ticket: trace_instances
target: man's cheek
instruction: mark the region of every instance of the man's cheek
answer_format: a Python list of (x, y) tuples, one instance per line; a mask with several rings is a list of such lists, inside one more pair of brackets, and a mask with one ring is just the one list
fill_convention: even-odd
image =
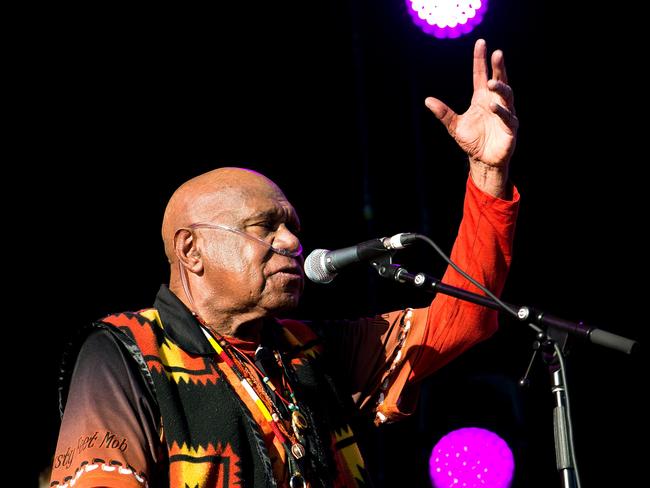
[(225, 245), (213, 250), (210, 254), (210, 258), (217, 268), (221, 268), (226, 272), (232, 272), (242, 274), (246, 274), (249, 268), (249, 264), (244, 256), (239, 249)]

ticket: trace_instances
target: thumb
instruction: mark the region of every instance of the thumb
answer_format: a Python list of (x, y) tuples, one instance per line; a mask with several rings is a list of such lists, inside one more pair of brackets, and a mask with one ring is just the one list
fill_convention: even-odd
[(432, 97), (427, 97), (425, 100), (425, 104), (430, 111), (442, 122), (445, 127), (449, 129), (451, 122), (456, 118), (457, 114), (443, 102), (436, 98)]

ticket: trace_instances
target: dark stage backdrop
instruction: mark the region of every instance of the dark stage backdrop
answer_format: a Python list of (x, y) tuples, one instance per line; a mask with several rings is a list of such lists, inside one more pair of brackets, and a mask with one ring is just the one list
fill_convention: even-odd
[[(522, 127), (512, 167), (512, 179), (523, 194), (512, 271), (503, 297), (510, 302), (536, 305), (568, 319), (580, 319), (619, 334), (648, 341), (644, 274), (648, 263), (643, 228), (647, 226), (644, 168), (648, 163), (646, 82), (635, 74), (645, 62), (638, 24), (613, 7), (604, 12), (565, 12), (565, 6), (510, 0), (491, 0), (484, 23), (465, 39), (440, 41), (423, 35), (412, 25), (402, 0), (243, 4), (204, 10), (170, 9), (155, 5), (124, 10), (94, 6), (30, 12), (17, 42), (27, 52), (20, 60), (21, 107), (14, 126), (25, 129), (16, 165), (25, 171), (25, 199), (18, 202), (19, 211), (33, 201), (37, 209), (25, 212), (20, 240), (30, 247), (34, 268), (28, 268), (27, 310), (48, 318), (38, 322), (38, 341), (28, 327), (22, 340), (39, 355), (39, 383), (34, 400), (41, 411), (29, 423), (40, 438), (28, 471), (32, 477), (51, 460), (58, 426), (55, 379), (62, 346), (74, 329), (106, 313), (148, 307), (168, 274), (158, 231), (165, 203), (175, 188), (190, 177), (222, 165), (246, 166), (262, 172), (281, 185), (302, 216), (305, 249), (341, 247), (372, 238), (407, 231), (425, 232), (449, 252), (459, 221), (467, 169), (464, 156), (423, 104), (424, 97), (434, 94), (462, 112), (471, 97), (471, 58), (474, 39), (484, 36), (490, 49), (503, 48)], [(447, 430), (468, 425), (489, 427), (504, 436), (516, 453), (516, 487), (559, 487), (555, 469), (549, 380), (540, 362), (534, 366), (529, 389), (521, 390), (515, 385), (527, 366), (534, 334), (504, 315), (500, 332), (424, 383), (420, 408), (410, 420), (376, 430), (360, 425), (371, 469), (379, 486), (428, 486), (427, 461), (431, 447)], [(648, 365), (644, 355), (635, 359), (594, 346), (577, 345), (568, 359), (578, 457), (585, 486), (639, 486), (643, 448), (647, 443), (647, 379), (639, 371)], [(344, 273), (329, 286), (308, 285), (297, 317), (350, 317), (408, 306), (423, 306), (430, 297), (378, 279), (363, 267)], [(445, 269), (438, 256), (418, 246), (399, 255), (407, 267), (440, 276)]]

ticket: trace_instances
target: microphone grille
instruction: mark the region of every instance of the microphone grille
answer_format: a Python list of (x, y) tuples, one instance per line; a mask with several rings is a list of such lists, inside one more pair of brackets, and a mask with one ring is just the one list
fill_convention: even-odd
[(325, 264), (325, 260), (328, 250), (324, 249), (316, 249), (309, 254), (305, 260), (304, 268), (307, 278), (314, 282), (323, 284), (331, 282), (336, 277), (337, 273), (333, 273), (327, 270)]

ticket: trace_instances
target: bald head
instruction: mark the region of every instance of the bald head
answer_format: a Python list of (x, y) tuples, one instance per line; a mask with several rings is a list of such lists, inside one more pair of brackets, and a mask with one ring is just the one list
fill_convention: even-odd
[(174, 245), (174, 236), (177, 230), (198, 222), (219, 222), (223, 224), (232, 225), (236, 222), (242, 209), (246, 207), (246, 203), (250, 198), (264, 196), (285, 200), (284, 194), (274, 182), (257, 172), (242, 168), (226, 167), (216, 169), (198, 176), (184, 183), (174, 192), (167, 205), (164, 215), (162, 227), (162, 236), (168, 261), (173, 264), (176, 260)]

